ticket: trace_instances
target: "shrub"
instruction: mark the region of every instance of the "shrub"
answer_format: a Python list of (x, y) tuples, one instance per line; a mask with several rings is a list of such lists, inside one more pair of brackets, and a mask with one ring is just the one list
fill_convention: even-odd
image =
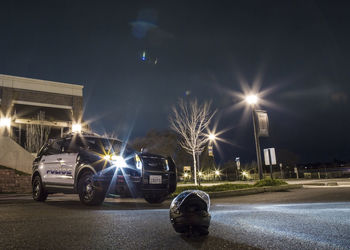
[(287, 183), (285, 181), (277, 179), (265, 179), (257, 181), (254, 185), (256, 187), (271, 186), (275, 186), (286, 185)]

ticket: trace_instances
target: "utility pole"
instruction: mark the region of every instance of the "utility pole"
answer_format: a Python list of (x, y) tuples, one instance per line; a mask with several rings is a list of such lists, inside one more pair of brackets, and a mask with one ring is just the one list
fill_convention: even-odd
[(260, 146), (259, 137), (257, 129), (256, 120), (256, 113), (254, 107), (252, 109), (253, 124), (254, 128), (254, 133), (256, 148), (257, 161), (259, 177), (260, 180), (263, 179), (263, 175), (262, 164), (261, 155)]

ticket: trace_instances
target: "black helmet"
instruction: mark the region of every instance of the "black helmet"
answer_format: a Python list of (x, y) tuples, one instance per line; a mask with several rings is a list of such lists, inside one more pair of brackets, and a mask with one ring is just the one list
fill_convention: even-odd
[(179, 194), (172, 202), (170, 208), (170, 219), (173, 226), (176, 232), (180, 233), (193, 234), (206, 235), (209, 233), (208, 230), (210, 223), (211, 217), (209, 213), (210, 203), (210, 199), (208, 194), (202, 191), (198, 190), (188, 190)]

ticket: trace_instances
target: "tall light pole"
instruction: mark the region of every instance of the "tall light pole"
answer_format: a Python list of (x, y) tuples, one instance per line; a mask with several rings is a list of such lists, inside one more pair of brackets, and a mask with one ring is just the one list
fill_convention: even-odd
[(260, 146), (259, 137), (257, 129), (256, 120), (256, 116), (255, 105), (258, 103), (259, 99), (257, 95), (249, 95), (245, 97), (245, 101), (251, 106), (252, 110), (253, 125), (254, 129), (254, 134), (256, 147), (257, 163), (258, 167), (259, 177), (260, 180), (263, 179), (262, 163), (261, 156)]
[[(208, 146), (208, 154), (210, 158), (209, 158), (211, 163), (210, 170), (213, 165), (214, 165), (214, 169), (215, 169), (214, 158), (213, 143), (214, 144), (216, 139), (217, 139), (216, 135), (214, 133), (210, 132), (207, 136), (208, 136), (208, 141), (209, 139)], [(216, 176), (217, 175), (214, 175), (214, 180)]]

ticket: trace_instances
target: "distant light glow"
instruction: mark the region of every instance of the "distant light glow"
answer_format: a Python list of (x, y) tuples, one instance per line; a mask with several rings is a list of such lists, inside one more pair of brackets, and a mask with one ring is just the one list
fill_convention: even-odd
[(186, 178), (190, 176), (189, 175), (188, 173), (184, 173), (184, 177)]
[(4, 127), (9, 128), (11, 127), (11, 118), (5, 117), (4, 117), (0, 119), (0, 127)]
[(220, 171), (219, 170), (215, 170), (215, 175), (218, 176), (220, 175)]
[(257, 95), (249, 95), (245, 97), (246, 102), (250, 105), (253, 105), (258, 103), (258, 99), (259, 100)]
[(209, 140), (211, 141), (215, 141), (216, 139), (216, 135), (212, 133), (211, 132), (208, 136)]
[(72, 126), (72, 132), (75, 133), (81, 133), (82, 129), (82, 125), (79, 123), (73, 123)]
[(199, 172), (198, 175), (201, 176), (204, 174), (201, 172)]
[(248, 172), (247, 171), (243, 171), (242, 174), (244, 177), (248, 177)]
[(146, 53), (147, 52), (143, 51), (141, 59), (144, 61), (146, 60)]

